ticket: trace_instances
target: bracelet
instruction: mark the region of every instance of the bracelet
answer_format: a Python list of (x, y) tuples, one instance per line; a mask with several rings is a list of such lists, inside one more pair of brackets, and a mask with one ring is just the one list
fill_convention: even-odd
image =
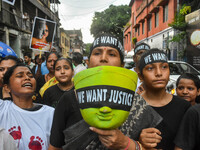
[(136, 150), (140, 150), (140, 146), (137, 141), (133, 140), (133, 143), (134, 141), (136, 148), (135, 146)]
[(128, 150), (130, 143), (130, 138), (128, 136), (128, 144), (124, 150)]
[(138, 141), (136, 141), (139, 147), (139, 150), (142, 150), (142, 146), (140, 142)]
[[(132, 140), (135, 144), (136, 150), (142, 150), (140, 147), (139, 143), (137, 141), (133, 140)], [(128, 150), (128, 149), (130, 145), (131, 140), (132, 139), (128, 138), (128, 144), (124, 150)]]

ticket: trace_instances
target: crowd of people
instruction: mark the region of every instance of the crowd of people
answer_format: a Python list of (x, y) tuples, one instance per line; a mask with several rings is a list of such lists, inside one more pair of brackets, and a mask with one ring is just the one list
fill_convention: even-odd
[[(13, 150), (17, 149), (22, 150), (30, 149), (37, 150), (56, 150), (67, 149), (68, 141), (64, 131), (69, 128), (74, 127), (77, 131), (83, 119), (80, 111), (73, 80), (73, 78), (78, 72), (100, 66), (107, 66), (124, 67), (124, 52), (120, 42), (117, 37), (111, 34), (103, 33), (96, 37), (91, 47), (89, 56), (86, 57), (77, 52), (73, 53), (72, 58), (61, 58), (57, 52), (50, 52), (45, 55), (39, 55), (35, 56), (35, 65), (31, 60), (31, 54), (24, 54), (24, 61), (12, 56), (7, 56), (0, 61), (0, 149)], [(193, 74), (187, 73), (182, 74), (178, 79), (176, 85), (176, 91), (177, 95), (173, 95), (166, 92), (166, 87), (169, 80), (170, 72), (167, 55), (161, 50), (151, 47), (145, 43), (140, 43), (135, 46), (133, 59), (135, 63), (135, 67), (131, 70), (136, 72), (138, 76), (137, 88), (133, 99), (133, 103), (128, 118), (119, 128), (106, 130), (93, 127), (89, 127), (90, 132), (95, 132), (98, 136), (89, 142), (87, 139), (82, 138), (79, 143), (75, 143), (76, 147), (80, 147), (87, 150), (94, 149), (113, 149), (136, 150), (146, 149), (181, 150), (195, 150), (200, 149), (200, 104), (197, 103), (200, 93), (200, 80), (198, 76)], [(98, 40), (104, 37), (117, 40), (114, 42), (102, 42)], [(72, 137), (73, 142), (78, 140)]]

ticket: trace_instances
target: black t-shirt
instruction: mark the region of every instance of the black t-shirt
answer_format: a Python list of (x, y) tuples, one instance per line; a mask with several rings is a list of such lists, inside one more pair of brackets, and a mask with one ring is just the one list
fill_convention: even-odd
[(162, 140), (161, 141), (157, 146), (156, 148), (166, 150), (174, 150), (174, 146), (175, 146), (174, 142), (173, 142), (175, 138), (177, 132), (182, 119), (185, 113), (190, 106), (190, 103), (187, 101), (177, 96), (173, 96), (172, 100), (167, 105), (160, 107), (153, 107), (154, 110), (163, 117), (163, 118), (162, 122), (158, 125), (156, 127), (161, 133)]
[(65, 92), (61, 98), (60, 98), (59, 102), (56, 107), (54, 114), (54, 117), (51, 131), (50, 140), (50, 144), (54, 146), (55, 147), (60, 148), (65, 144), (64, 139), (65, 139), (63, 131), (67, 128), (74, 124), (82, 119), (82, 117), (79, 109), (78, 102), (75, 95), (74, 89), (72, 89), (70, 90)]
[(40, 75), (42, 76), (39, 76), (37, 80), (35, 81), (37, 81), (36, 88), (36, 93), (40, 94), (39, 93), (39, 91), (44, 84), (46, 83), (45, 79), (45, 75)]
[(184, 150), (200, 150), (200, 104), (196, 104), (188, 109), (188, 110), (185, 114), (182, 121), (176, 137), (175, 141), (174, 141), (176, 145)]
[(43, 103), (47, 105), (51, 106), (55, 108), (59, 101), (59, 100), (64, 93), (65, 92), (67, 92), (62, 90), (57, 86), (57, 84), (53, 86), (48, 88), (44, 93), (43, 98)]

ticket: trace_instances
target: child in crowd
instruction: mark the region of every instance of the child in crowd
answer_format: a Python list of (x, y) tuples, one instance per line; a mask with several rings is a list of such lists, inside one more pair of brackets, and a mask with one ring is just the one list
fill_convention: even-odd
[(176, 90), (177, 95), (190, 102), (192, 106), (196, 104), (196, 99), (200, 94), (200, 80), (198, 76), (194, 74), (189, 73), (185, 73), (183, 74), (177, 79), (176, 86), (177, 87)]
[(146, 89), (142, 95), (142, 96), (149, 105), (151, 105), (154, 110), (163, 117), (162, 122), (154, 128), (149, 128), (143, 129), (140, 135), (140, 141), (145, 148), (151, 148), (171, 150), (174, 149), (174, 145), (173, 141), (175, 137), (182, 118), (187, 110), (190, 106), (189, 102), (186, 101), (176, 96), (174, 96), (166, 92), (166, 86), (168, 82), (170, 73), (169, 66), (167, 60), (167, 56), (164, 52), (157, 49), (151, 49), (143, 54), (140, 59), (138, 67), (140, 71), (138, 75), (143, 82)]
[(196, 104), (195, 100), (196, 100), (200, 93), (200, 80), (198, 76), (193, 74), (188, 73), (184, 73), (178, 78), (177, 83), (177, 87), (176, 92), (177, 90), (177, 95), (181, 97), (190, 102), (193, 106), (188, 109), (184, 116), (177, 134), (175, 141), (176, 146), (175, 150), (195, 150), (200, 149), (200, 104)]
[(55, 76), (56, 79), (59, 83), (47, 89), (44, 94), (43, 97), (44, 104), (54, 107), (56, 107), (57, 104), (60, 98), (65, 92), (70, 90), (73, 89), (74, 85), (73, 87), (72, 77), (74, 73), (72, 64), (70, 60), (66, 58), (58, 58), (60, 59), (56, 60), (54, 64)]

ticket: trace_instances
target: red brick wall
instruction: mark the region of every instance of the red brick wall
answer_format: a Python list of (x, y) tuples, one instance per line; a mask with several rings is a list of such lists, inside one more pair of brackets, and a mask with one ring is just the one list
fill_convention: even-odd
[[(177, 0), (135, 0), (132, 6), (132, 14), (131, 18), (132, 24), (132, 32), (133, 38), (136, 34), (137, 40), (138, 41), (139, 41), (155, 34), (169, 27), (168, 24), (172, 22), (174, 18), (176, 12), (177, 4)], [(165, 22), (163, 22), (163, 5), (164, 7), (167, 3), (168, 5), (168, 20)], [(155, 25), (155, 12), (158, 11), (159, 15), (159, 24), (156, 28)], [(147, 20), (151, 15), (151, 21), (152, 27), (150, 31), (148, 31), (147, 24)], [(138, 37), (138, 33), (139, 32), (135, 33), (135, 27), (137, 26), (140, 25), (140, 34)], [(131, 44), (129, 41), (125, 46), (127, 47), (125, 47), (128, 51), (130, 48)], [(143, 35), (142, 33), (142, 23), (143, 21), (145, 25), (145, 30)], [(136, 21), (135, 23), (135, 18), (133, 17), (136, 17)], [(150, 4), (147, 6), (148, 2)], [(125, 31), (125, 35), (127, 34)], [(129, 46), (127, 45), (128, 43), (129, 45)]]

